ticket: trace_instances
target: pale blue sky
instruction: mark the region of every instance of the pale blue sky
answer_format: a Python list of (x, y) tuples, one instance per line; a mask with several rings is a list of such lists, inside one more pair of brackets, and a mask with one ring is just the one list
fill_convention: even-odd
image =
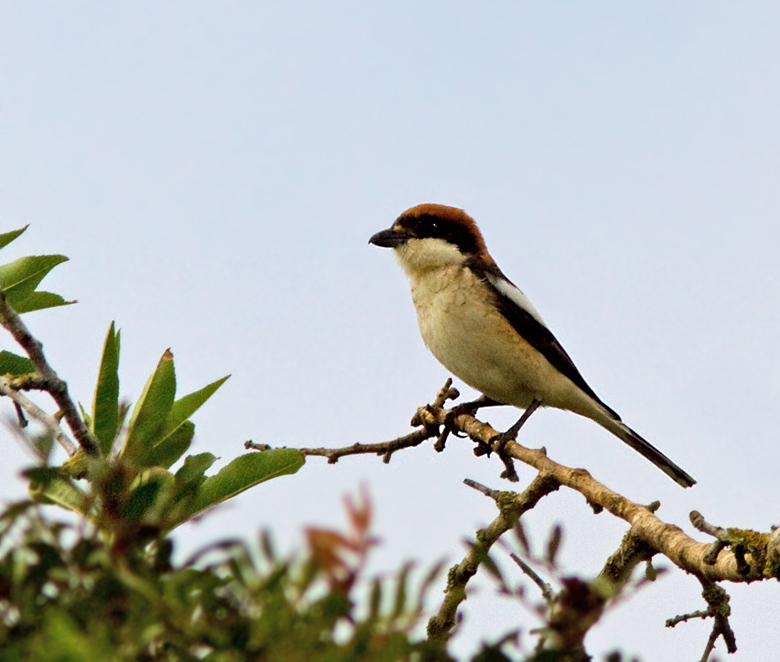
[[(780, 501), (776, 409), (780, 396), (780, 266), (778, 262), (780, 192), (780, 6), (774, 3), (464, 2), (322, 3), (187, 2), (0, 2), (0, 225), (3, 232), (31, 222), (29, 233), (2, 253), (3, 262), (22, 254), (57, 252), (71, 257), (45, 284), (80, 304), (27, 317), (77, 398), (89, 403), (102, 339), (112, 318), (122, 329), (122, 391), (135, 398), (165, 347), (173, 347), (182, 393), (232, 372), (233, 377), (197, 417), (197, 451), (211, 450), (227, 459), (241, 452), (243, 440), (292, 445), (333, 445), (384, 440), (405, 433), (414, 408), (431, 400), (447, 376), (419, 340), (406, 281), (388, 253), (366, 243), (411, 204), (434, 201), (463, 207), (477, 219), (499, 264), (532, 300), (596, 391), (630, 424), (701, 481), (684, 491), (598, 426), (569, 414), (547, 411), (535, 415), (520, 438), (565, 464), (586, 467), (598, 478), (638, 502), (663, 501), (660, 516), (691, 531), (686, 514), (696, 508), (717, 524), (769, 529)], [(374, 458), (345, 459), (333, 467), (312, 458), (298, 475), (255, 490), (181, 535), (184, 546), (269, 526), (287, 547), (297, 543), (304, 523), (343, 523), (342, 495), (369, 484), (383, 542), (375, 568), (463, 555), (461, 541), (496, 515), (490, 501), (460, 484), (466, 476), (503, 489), (499, 461), (474, 458), (466, 444), (455, 439), (442, 457), (427, 446), (395, 456), (389, 467)], [(697, 659), (710, 626), (698, 623), (663, 629), (664, 618), (701, 608), (698, 583), (677, 570), (604, 618), (588, 637), (589, 651), (599, 655), (618, 646), (651, 660)], [(570, 573), (595, 574), (626, 528), (608, 515), (593, 516), (580, 497), (562, 492), (549, 498), (528, 517), (530, 531), (541, 542), (554, 521), (566, 525), (563, 559)], [(770, 659), (780, 647), (776, 624), (776, 585), (729, 588), (741, 660)], [(456, 652), (533, 620), (518, 605), (498, 605), (487, 581), (469, 603)], [(14, 476), (25, 457), (8, 439), (2, 450), (4, 495), (20, 494), (24, 486)], [(487, 413), (494, 424), (509, 425), (515, 411)]]

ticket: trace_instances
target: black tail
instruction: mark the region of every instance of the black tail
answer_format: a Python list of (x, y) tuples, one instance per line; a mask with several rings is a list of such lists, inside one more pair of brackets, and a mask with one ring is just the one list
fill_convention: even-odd
[(610, 431), (673, 479), (677, 483), (683, 487), (692, 487), (697, 481), (647, 441), (619, 420), (612, 419), (607, 421), (597, 421), (604, 427)]

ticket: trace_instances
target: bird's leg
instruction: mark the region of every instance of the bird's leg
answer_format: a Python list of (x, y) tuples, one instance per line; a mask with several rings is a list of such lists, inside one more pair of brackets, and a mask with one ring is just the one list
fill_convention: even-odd
[(506, 478), (513, 483), (519, 480), (515, 470), (512, 458), (504, 453), (504, 448), (507, 442), (515, 440), (519, 431), (532, 414), (542, 405), (542, 401), (538, 399), (534, 399), (526, 409), (516, 423), (503, 433), (500, 434), (492, 440), (492, 448), (498, 455), (504, 463), (506, 468), (501, 477)]
[(495, 445), (495, 450), (498, 451), (502, 450), (504, 445), (510, 440), (514, 441), (518, 435), (519, 431), (532, 414), (542, 405), (542, 401), (539, 399), (534, 399), (526, 409), (517, 422), (501, 435)]
[(452, 430), (452, 422), (454, 418), (462, 414), (475, 415), (480, 408), (496, 406), (500, 406), (503, 404), (484, 395), (482, 395), (475, 400), (463, 403), (452, 407), (445, 418), (445, 426), (450, 428), (452, 432), (455, 436), (462, 437), (466, 436), (459, 434), (456, 430)]
[(438, 437), (434, 447), (437, 452), (442, 452), (445, 446), (447, 437), (451, 433), (460, 438), (467, 436), (459, 433), (454, 429), (453, 424), (455, 417), (464, 414), (475, 415), (478, 410), (484, 407), (499, 406), (502, 404), (486, 396), (482, 395), (475, 400), (459, 404), (452, 407), (448, 412), (445, 418), (443, 431)]

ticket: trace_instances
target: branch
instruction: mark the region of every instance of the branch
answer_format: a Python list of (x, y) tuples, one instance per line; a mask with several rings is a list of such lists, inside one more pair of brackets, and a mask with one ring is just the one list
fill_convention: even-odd
[[(370, 444), (356, 443), (348, 447), (336, 448), (301, 448), (295, 449), (305, 456), (320, 456), (328, 458), (328, 464), (334, 464), (342, 457), (351, 455), (370, 454), (382, 456), (385, 464), (389, 463), (393, 453), (399, 450), (418, 446), (428, 439), (435, 437), (441, 438), (438, 424), (428, 423), (419, 418), (419, 412), (414, 415), (411, 422), (412, 426), (421, 426), (421, 429), (404, 436), (385, 442)], [(426, 409), (435, 410), (441, 410), (446, 400), (460, 397), (456, 389), (451, 388), (452, 381), (450, 377), (438, 393), (432, 405), (428, 405)], [(271, 446), (264, 444), (256, 444), (250, 440), (244, 443), (244, 448), (262, 451), (270, 450)]]
[[(60, 379), (48, 363), (43, 352), (43, 346), (41, 342), (34, 338), (20, 317), (9, 305), (4, 291), (0, 287), (0, 323), (14, 338), (26, 352), (39, 374), (41, 381), (36, 381), (36, 387), (49, 393), (54, 400), (80, 446), (90, 455), (96, 456), (100, 455), (99, 445), (89, 431), (81, 418), (75, 405), (69, 395), (66, 382)], [(17, 399), (13, 400), (25, 408)], [(38, 417), (28, 410), (31, 416)]]
[[(296, 448), (303, 456), (319, 456), (328, 458), (328, 464), (334, 464), (342, 457), (351, 455), (370, 454), (382, 456), (384, 463), (389, 463), (392, 455), (395, 451), (420, 445), (427, 439), (437, 436), (437, 431), (431, 431), (423, 429), (390, 441), (370, 444), (356, 443), (348, 447), (336, 448)], [(264, 444), (257, 444), (248, 440), (243, 446), (247, 449), (262, 451), (270, 450), (271, 446)]]
[[(502, 450), (506, 454), (529, 465), (538, 471), (540, 476), (552, 478), (559, 484), (581, 493), (592, 507), (605, 510), (630, 524), (633, 535), (667, 557), (681, 569), (712, 581), (746, 582), (767, 578), (761, 550), (767, 548), (771, 534), (755, 533), (743, 555), (748, 565), (748, 572), (743, 572), (734, 552), (721, 553), (715, 563), (709, 565), (704, 559), (712, 545), (695, 541), (676, 526), (662, 521), (648, 507), (635, 503), (610, 489), (592, 477), (587, 470), (569, 468), (548, 458), (545, 449), (529, 449), (513, 441), (508, 441)], [(452, 425), (479, 444), (478, 449), (486, 447), (495, 453), (498, 449), (494, 445), (500, 433), (490, 426), (467, 414), (462, 414), (453, 418)], [(447, 414), (446, 410), (432, 410), (428, 408), (419, 408), (418, 413), (424, 425), (442, 423)]]
[(510, 557), (521, 569), (537, 586), (540, 590), (545, 601), (548, 606), (552, 604), (554, 597), (554, 593), (550, 584), (544, 581), (533, 569), (533, 568), (514, 553), (510, 553)]
[[(466, 585), (475, 574), (491, 548), (498, 538), (513, 527), (522, 514), (533, 508), (543, 497), (558, 489), (559, 485), (553, 478), (539, 475), (533, 480), (523, 493), (518, 494), (511, 492), (495, 492), (486, 488), (478, 490), (494, 499), (500, 511), (498, 517), (484, 529), (478, 531), (476, 541), (462, 561), (450, 569), (443, 602), (437, 614), (428, 621), (427, 631), (429, 639), (435, 641), (443, 641), (447, 639), (451, 630), (455, 626), (457, 608), (466, 599)], [(470, 486), (478, 485), (471, 481)]]
[[(730, 541), (733, 550), (720, 551), (713, 563), (711, 544), (697, 542), (673, 524), (667, 524), (655, 515), (656, 503), (651, 507), (638, 504), (615, 492), (593, 478), (587, 470), (567, 467), (548, 458), (545, 448), (530, 449), (510, 440), (499, 450), (500, 433), (488, 424), (457, 408), (445, 409), (443, 403), (452, 397), (451, 380), (447, 381), (433, 405), (427, 405), (418, 409), (412, 421), (420, 430), (394, 440), (377, 444), (359, 444), (337, 449), (315, 448), (299, 449), (306, 455), (322, 455), (335, 463), (341, 456), (368, 453), (382, 455), (387, 463), (392, 453), (403, 448), (417, 446), (427, 439), (437, 437), (441, 425), (448, 425), (453, 432), (463, 433), (476, 443), (475, 455), (489, 455), (500, 450), (504, 458), (516, 459), (536, 469), (539, 479), (551, 480), (556, 486), (564, 486), (581, 493), (596, 513), (605, 510), (628, 523), (633, 537), (666, 557), (682, 570), (711, 581), (747, 582), (780, 576), (780, 532), (772, 534), (733, 529), (727, 531), (742, 534), (737, 543)], [(269, 446), (247, 446), (265, 449)]]
[(52, 416), (45, 412), (23, 395), (10, 386), (8, 378), (4, 376), (0, 378), (0, 393), (7, 396), (20, 408), (33, 418), (41, 422), (48, 430), (71, 458), (77, 453), (77, 446), (63, 431), (60, 427), (58, 421)]
[(707, 662), (718, 638), (722, 637), (726, 645), (728, 654), (734, 654), (737, 650), (735, 635), (728, 621), (731, 611), (729, 604), (729, 596), (723, 588), (706, 579), (699, 578), (703, 588), (702, 596), (707, 604), (707, 609), (677, 616), (666, 621), (666, 627), (674, 627), (678, 624), (694, 618), (707, 618), (712, 617), (714, 621), (713, 627), (700, 662)]
[(625, 535), (618, 549), (608, 559), (598, 576), (599, 579), (607, 580), (617, 593), (628, 581), (634, 569), (641, 563), (650, 561), (658, 552), (638, 537), (630, 529)]

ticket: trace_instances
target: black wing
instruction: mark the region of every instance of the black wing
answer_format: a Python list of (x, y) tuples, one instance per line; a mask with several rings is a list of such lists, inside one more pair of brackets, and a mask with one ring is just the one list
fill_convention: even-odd
[(570, 380), (609, 411), (616, 420), (620, 420), (619, 415), (601, 401), (584, 379), (569, 356), (549, 329), (539, 320), (535, 314), (524, 307), (518, 302), (500, 291), (492, 282), (495, 278), (504, 280), (524, 298), (521, 292), (504, 275), (496, 265), (487, 265), (481, 262), (469, 261), (467, 265), (485, 284), (492, 292), (500, 312), (516, 331), (546, 358), (549, 363)]

